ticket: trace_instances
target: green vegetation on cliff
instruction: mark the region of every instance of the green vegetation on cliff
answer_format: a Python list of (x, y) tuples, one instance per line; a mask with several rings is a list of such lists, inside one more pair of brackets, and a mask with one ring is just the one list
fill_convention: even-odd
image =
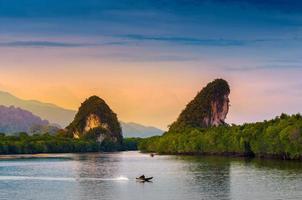
[(104, 100), (96, 96), (92, 96), (82, 103), (74, 119), (66, 129), (56, 130), (56, 133), (51, 135), (47, 133), (42, 133), (39, 128), (32, 137), (26, 133), (17, 133), (13, 135), (9, 134), (7, 137), (4, 133), (0, 133), (0, 154), (14, 154), (37, 153), (55, 153), (78, 152), (90, 152), (109, 151), (132, 150), (136, 150), (139, 139), (133, 138), (129, 138), (123, 139), (121, 127), (116, 115), (105, 102)]
[(139, 149), (144, 152), (156, 152), (164, 154), (208, 154), (231, 155), (253, 156), (262, 157), (276, 157), (284, 159), (302, 159), (302, 118), (300, 114), (289, 116), (283, 113), (281, 116), (269, 121), (260, 122), (241, 125), (224, 126), (208, 128), (207, 129), (187, 127), (177, 131), (169, 131), (162, 136), (158, 136), (144, 139), (139, 143)]
[[(206, 127), (210, 127), (214, 125), (219, 125), (224, 123), (224, 119), (228, 111), (228, 100), (227, 96), (229, 95), (230, 91), (229, 85), (226, 80), (220, 79), (216, 79), (208, 84), (201, 90), (191, 102), (189, 102), (185, 109), (181, 113), (176, 121), (170, 127), (170, 131), (176, 131), (188, 126), (193, 127), (202, 128)], [(218, 122), (214, 122), (213, 119), (214, 115), (217, 115)], [(224, 111), (224, 104), (227, 110)], [(223, 115), (219, 114), (225, 112)]]
[(139, 149), (144, 152), (155, 152), (165, 154), (199, 154), (248, 156), (267, 157), (276, 157), (284, 159), (302, 159), (302, 118), (300, 114), (289, 116), (284, 114), (272, 120), (262, 122), (228, 126), (224, 121), (228, 112), (229, 102), (228, 96), (230, 92), (229, 84), (224, 79), (216, 79), (201, 90), (197, 95), (186, 107), (175, 122), (171, 126), (168, 132), (162, 136), (150, 137), (139, 142)]
[[(70, 137), (74, 137), (77, 133), (79, 138), (98, 139), (102, 134), (107, 139), (121, 144), (122, 138), (122, 132), (121, 127), (116, 115), (110, 108), (103, 99), (96, 96), (92, 96), (82, 103), (73, 121), (67, 128), (67, 135)], [(95, 127), (88, 127), (89, 129), (85, 131), (89, 118), (90, 117), (92, 118), (90, 119)]]

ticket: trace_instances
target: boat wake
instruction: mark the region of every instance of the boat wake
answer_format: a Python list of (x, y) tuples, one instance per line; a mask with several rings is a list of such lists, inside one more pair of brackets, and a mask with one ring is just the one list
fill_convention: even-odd
[(106, 180), (119, 181), (127, 181), (130, 179), (124, 176), (118, 176), (120, 177), (112, 178), (104, 179), (102, 180)]
[(112, 178), (83, 178), (85, 177), (76, 179), (79, 180), (85, 180), (90, 181), (88, 180), (95, 181), (126, 181), (130, 180), (128, 178), (123, 176), (118, 176), (120, 177)]
[(31, 180), (46, 181), (69, 181), (73, 182), (80, 181), (128, 181), (129, 179), (127, 177), (121, 176), (114, 178), (89, 178), (83, 177), (79, 178), (67, 177), (47, 177), (29, 176), (0, 176), (0, 181), (10, 180), (15, 181)]

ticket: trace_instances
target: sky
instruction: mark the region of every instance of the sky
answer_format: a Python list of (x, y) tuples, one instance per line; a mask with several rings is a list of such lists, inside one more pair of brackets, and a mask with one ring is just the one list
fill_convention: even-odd
[(175, 120), (187, 103), (209, 82), (217, 78), (223, 78), (228, 81), (231, 87), (230, 101), (231, 107), (226, 122), (239, 124), (270, 119), (283, 112), (289, 114), (302, 112), (302, 2), (297, 0), (173, 0), (115, 0), (0, 0), (0, 90), (6, 91), (25, 99), (34, 99), (55, 104), (65, 108), (77, 109), (84, 100), (91, 95), (97, 95), (104, 99), (123, 121), (130, 121), (159, 127), (164, 129)]

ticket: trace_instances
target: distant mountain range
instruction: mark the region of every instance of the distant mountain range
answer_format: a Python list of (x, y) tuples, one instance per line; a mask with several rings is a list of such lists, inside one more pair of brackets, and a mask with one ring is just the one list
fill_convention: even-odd
[(21, 108), (27, 110), (40, 117), (48, 120), (52, 123), (58, 124), (62, 127), (66, 126), (71, 122), (74, 117), (76, 112), (75, 111), (62, 108), (53, 104), (40, 102), (41, 101), (31, 100), (24, 100), (14, 96), (12, 94), (5, 92), (0, 91), (0, 105), (9, 106), (13, 106)]
[[(36, 115), (42, 118), (47, 120), (51, 123), (60, 125), (62, 127), (66, 127), (74, 118), (76, 111), (63, 108), (53, 104), (40, 102), (35, 100), (24, 100), (17, 97), (11, 94), (6, 92), (0, 91), (0, 105), (9, 106), (15, 106), (30, 112), (34, 115)], [(148, 137), (156, 135), (161, 135), (164, 131), (154, 127), (146, 126), (140, 124), (134, 123), (129, 123), (121, 122), (123, 133), (123, 137)], [(1, 126), (0, 129), (1, 131)]]
[(44, 126), (48, 126), (49, 122), (47, 120), (43, 120), (39, 117), (34, 115), (30, 112), (22, 109), (21, 108), (17, 108), (13, 106), (8, 107), (0, 105), (0, 132), (5, 133), (27, 132), (31, 132), (31, 129), (35, 126), (43, 127)]
[(131, 122), (129, 123), (121, 122), (121, 124), (123, 132), (124, 137), (139, 137), (144, 138), (153, 136), (158, 135), (162, 135), (164, 131), (155, 127), (150, 126), (146, 126), (139, 124)]

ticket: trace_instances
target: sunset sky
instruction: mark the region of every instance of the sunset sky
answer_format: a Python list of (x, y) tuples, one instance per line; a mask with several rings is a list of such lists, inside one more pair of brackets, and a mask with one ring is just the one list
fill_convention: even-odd
[(132, 121), (165, 129), (167, 125), (174, 121), (182, 109), (196, 94), (206, 84), (216, 78), (225, 78), (231, 85), (231, 106), (227, 122), (238, 123), (257, 121), (271, 118), (284, 112), (288, 114), (302, 112), (302, 1), (265, 0), (132, 0), (0, 0), (0, 90), (9, 92), (21, 98), (53, 103), (65, 108), (77, 109), (82, 101), (90, 95), (97, 95), (104, 99), (123, 121)]

